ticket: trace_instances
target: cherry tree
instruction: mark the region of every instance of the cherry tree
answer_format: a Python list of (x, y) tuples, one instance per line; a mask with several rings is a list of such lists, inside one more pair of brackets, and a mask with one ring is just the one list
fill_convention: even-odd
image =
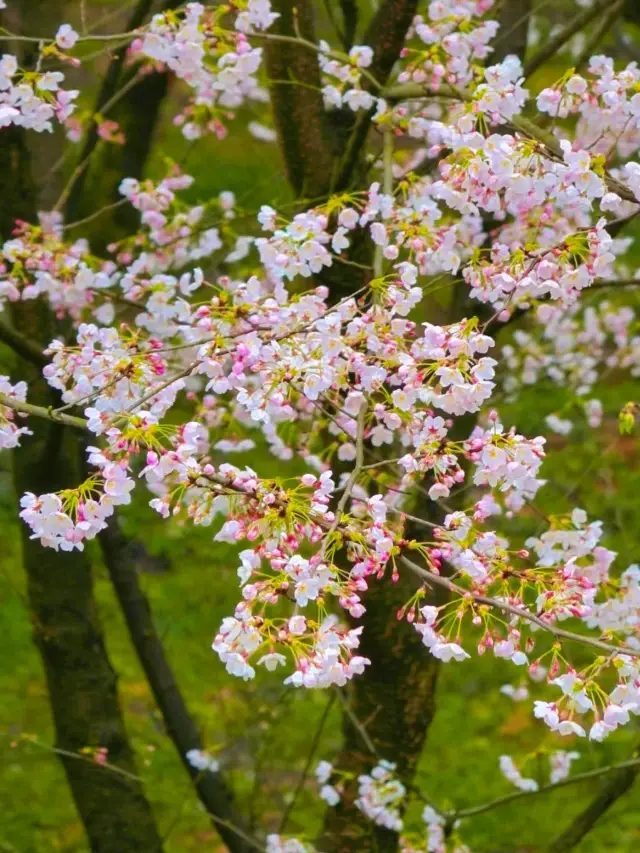
[[(6, 35), (29, 49), (0, 59), (0, 124), (19, 149), (32, 136), (54, 133), (86, 148), (52, 209), (5, 210), (12, 223), (3, 246), (0, 282), (1, 338), (20, 355), (22, 368), (0, 379), (0, 445), (18, 458), (19, 508), (31, 560), (83, 560), (86, 542), (100, 538), (116, 584), (124, 548), (114, 516), (137, 495), (167, 522), (211, 527), (212, 541), (238, 545), (238, 602), (215, 632), (212, 651), (231, 678), (258, 679), (275, 670), (291, 690), (347, 690), (343, 751), (316, 768), (319, 795), (329, 808), (318, 840), (265, 832), (255, 841), (235, 813), (217, 761), (205, 752), (184, 706), (177, 711), (188, 735), (173, 737), (229, 850), (463, 851), (465, 821), (500, 803), (600, 774), (613, 778), (609, 797), (588, 807), (580, 829), (570, 828), (553, 849), (568, 850), (634, 781), (639, 759), (570, 776), (582, 740), (598, 744), (640, 714), (640, 570), (603, 544), (604, 525), (576, 505), (552, 517), (537, 494), (545, 481), (545, 443), (554, 434), (568, 435), (578, 421), (598, 431), (604, 412), (593, 386), (613, 368), (638, 376), (640, 357), (633, 303), (590, 298), (637, 284), (629, 256), (633, 221), (640, 210), (640, 69), (598, 53), (598, 43), (624, 11), (624, 2), (577, 3), (565, 25), (531, 48), (530, 2), (387, 0), (364, 26), (347, 2), (334, 44), (316, 37), (312, 2), (242, 0), (226, 4), (187, 3), (142, 15), (125, 31), (101, 36), (64, 22), (52, 34)], [(82, 214), (85, 220), (126, 209), (130, 231), (102, 248), (75, 236), (68, 203), (91, 205), (81, 192), (88, 163), (100, 144), (118, 146), (127, 135), (108, 111), (127, 91), (160, 75), (180, 82), (182, 99), (172, 118), (187, 146), (205, 137), (233, 135), (247, 120), (254, 136), (279, 142), (296, 206), (261, 206), (252, 222), (240, 218), (232, 191), (193, 205), (183, 198), (195, 180), (174, 162), (159, 181), (124, 174), (117, 201)], [(424, 801), (422, 830), (406, 829), (403, 814), (422, 795), (412, 782), (434, 706), (439, 665), (472, 667), (481, 654), (510, 661), (520, 685), (504, 692), (527, 702), (541, 727), (571, 738), (571, 748), (551, 754), (547, 779), (532, 778), (517, 756), (502, 755), (498, 769), (517, 790), (498, 801), (456, 811)], [(117, 44), (129, 80), (87, 119), (71, 81), (95, 44)], [(531, 435), (502, 419), (499, 408), (548, 377), (566, 389), (568, 409), (547, 416), (547, 435)], [(29, 469), (30, 441), (40, 446), (39, 466), (57, 443), (70, 441), (83, 458), (61, 463), (59, 476)], [(257, 447), (282, 461), (283, 476), (273, 478), (233, 457)], [(176, 708), (162, 702), (162, 648), (146, 669), (169, 725)], [(534, 72), (559, 56), (565, 64), (553, 83), (538, 87)], [(537, 533), (523, 541), (519, 520), (533, 511), (543, 520)], [(445, 311), (431, 297), (444, 287), (452, 296)], [(624, 427), (636, 418), (633, 403), (621, 414)], [(44, 589), (34, 569), (31, 586), (35, 599)], [(85, 819), (95, 849), (106, 849)], [(149, 836), (137, 849), (160, 849)]]

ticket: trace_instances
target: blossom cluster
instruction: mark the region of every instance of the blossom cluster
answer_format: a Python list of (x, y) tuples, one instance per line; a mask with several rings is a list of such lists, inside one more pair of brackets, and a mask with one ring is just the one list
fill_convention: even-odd
[(187, 3), (183, 13), (169, 12), (156, 14), (142, 36), (132, 44), (132, 51), (166, 67), (193, 89), (193, 98), (174, 122), (181, 126), (184, 137), (193, 141), (209, 130), (220, 138), (226, 135), (226, 120), (234, 115), (229, 111), (238, 108), (247, 98), (265, 102), (267, 95), (257, 82), (256, 74), (262, 61), (262, 48), (251, 46), (246, 36), (254, 31), (267, 29), (278, 16), (271, 12), (268, 0), (250, 0), (246, 7), (237, 17), (235, 31), (224, 30), (220, 24), (229, 7), (206, 7), (200, 3)]
[[(21, 436), (33, 434), (27, 427), (19, 426), (15, 410), (0, 404), (0, 449), (13, 449), (20, 444)], [(25, 402), (27, 393), (27, 385), (24, 380), (12, 385), (8, 377), (0, 375), (0, 394), (18, 402)]]
[(65, 76), (62, 71), (26, 71), (20, 68), (16, 57), (10, 54), (4, 54), (0, 59), (0, 129), (13, 125), (40, 132), (53, 132), (54, 127), (53, 123), (54, 119), (63, 124), (70, 118), (75, 109), (75, 100), (79, 94), (79, 90), (67, 90), (60, 88)]
[[(492, 49), (489, 44), (499, 30), (499, 24), (494, 20), (481, 20), (482, 16), (493, 6), (493, 0), (456, 0), (452, 3), (441, 0), (432, 0), (427, 7), (427, 16), (421, 15), (416, 16), (409, 31), (409, 42), (402, 52), (407, 61), (399, 76), (399, 82), (416, 82), (436, 88), (441, 82), (465, 85), (472, 80), (474, 63), (478, 64), (489, 55)], [(421, 45), (413, 48), (413, 35)]]

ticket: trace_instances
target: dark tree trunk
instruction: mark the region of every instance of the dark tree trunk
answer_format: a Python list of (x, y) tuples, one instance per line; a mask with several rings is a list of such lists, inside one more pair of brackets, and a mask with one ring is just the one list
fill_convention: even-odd
[[(435, 692), (439, 663), (426, 650), (418, 633), (405, 621), (396, 619), (396, 613), (411, 594), (410, 583), (393, 584), (388, 576), (382, 581), (373, 580), (365, 600), (367, 611), (363, 621), (365, 625), (359, 652), (372, 661), (364, 674), (354, 679), (348, 698), (350, 712), (343, 715), (344, 744), (335, 761), (336, 768), (355, 774), (355, 778), (347, 786), (340, 806), (327, 810), (323, 834), (317, 846), (326, 853), (395, 853), (398, 849), (398, 837), (396, 833), (374, 825), (354, 804), (358, 791), (357, 775), (370, 772), (380, 757), (396, 764), (396, 773), (403, 782), (411, 784), (424, 746), (428, 728), (435, 712)], [(364, 727), (376, 750), (376, 757), (368, 746), (359, 727)]]
[[(332, 139), (320, 89), (320, 71), (316, 53), (298, 45), (279, 42), (268, 42), (265, 47), (266, 69), (271, 83), (271, 99), (279, 143), (288, 180), (298, 197), (314, 198), (325, 194), (331, 185), (333, 164)], [(312, 0), (274, 0), (273, 9), (280, 15), (269, 32), (294, 38), (298, 31), (305, 39), (315, 42)], [(294, 85), (294, 81), (304, 82), (310, 88)]]
[[(367, 735), (378, 756), (394, 762), (403, 781), (411, 784), (435, 708), (435, 688), (439, 662), (428, 655), (417, 633), (405, 622), (398, 622), (396, 612), (407, 600), (409, 583), (393, 584), (388, 576), (382, 582), (373, 581), (366, 597), (366, 611), (360, 652), (373, 662), (362, 676), (355, 678), (348, 695), (349, 712), (343, 715), (344, 743), (335, 765), (356, 775), (369, 771), (378, 760), (365, 741)], [(317, 59), (313, 52), (273, 42), (266, 47), (269, 77), (291, 76), (308, 86), (274, 86), (273, 96), (274, 119), (289, 181), (297, 195), (313, 195), (314, 189), (324, 193), (332, 186), (339, 188), (356, 179), (370, 123), (370, 115), (344, 116), (334, 114), (327, 119), (317, 87), (319, 77)], [(318, 848), (328, 853), (395, 853), (398, 846), (397, 834), (375, 828), (353, 804), (357, 794), (357, 780), (353, 780), (338, 808), (329, 810)], [(386, 80), (400, 51), (416, 6), (415, 0), (385, 0), (372, 21), (364, 41), (375, 49), (372, 72), (382, 83)], [(329, 285), (334, 302), (363, 284), (363, 272), (337, 264), (321, 280)], [(281, 32), (293, 34), (291, 0), (279, 0), (274, 9), (282, 14)], [(361, 263), (372, 263), (369, 241), (353, 240), (350, 257)], [(312, 39), (311, 20), (308, 1), (301, 10), (301, 33)]]
[[(58, 553), (29, 538), (29, 530), (22, 525), (23, 555), (35, 642), (43, 662), (56, 734), (56, 747), (72, 755), (60, 755), (71, 791), (94, 853), (161, 853), (162, 845), (149, 804), (137, 777), (133, 753), (128, 741), (117, 696), (116, 676), (108, 658), (94, 598), (90, 563), (86, 553)], [(59, 426), (34, 419), (30, 426), (34, 434), (14, 454), (14, 479), (17, 494), (50, 492), (78, 484), (77, 438)], [(37, 203), (28, 150), (22, 130), (11, 126), (0, 133), (0, 160), (5, 166), (0, 175), (0, 194), (3, 200), (0, 216), (0, 235), (7, 238), (17, 218), (34, 221)], [(52, 316), (41, 302), (18, 303), (14, 312), (15, 326), (33, 340), (48, 341), (53, 333)], [(19, 376), (29, 382), (29, 399), (44, 406), (56, 404), (46, 384), (30, 362), (18, 360)], [(106, 747), (110, 769), (80, 755), (85, 747)]]
[[(43, 661), (56, 734), (56, 748), (78, 755), (85, 747), (106, 747), (108, 763), (125, 772), (101, 766), (90, 759), (61, 756), (71, 791), (94, 853), (161, 853), (162, 845), (151, 810), (136, 774), (134, 758), (127, 736), (118, 701), (116, 676), (108, 657), (94, 599), (90, 562), (85, 552), (58, 553), (29, 538), (29, 530), (23, 525), (23, 559), (28, 581), (28, 595), (33, 625), (33, 636)], [(41, 493), (75, 485), (77, 439), (62, 435), (64, 428), (43, 423), (30, 426), (35, 433), (14, 456), (14, 479), (18, 495), (28, 491)], [(32, 383), (30, 400), (42, 404), (51, 404), (52, 400), (45, 390)], [(22, 365), (21, 376), (26, 376), (26, 365)]]

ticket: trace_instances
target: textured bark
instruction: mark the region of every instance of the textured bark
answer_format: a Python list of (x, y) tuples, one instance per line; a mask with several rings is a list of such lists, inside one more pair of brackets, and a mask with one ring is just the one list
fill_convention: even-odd
[[(396, 618), (397, 610), (404, 604), (411, 593), (410, 581), (393, 584), (387, 576), (383, 581), (372, 580), (370, 589), (366, 594), (367, 613), (363, 619), (365, 627), (358, 652), (372, 660), (364, 674), (354, 679), (348, 698), (353, 719), (350, 714), (343, 714), (343, 746), (334, 763), (336, 767), (354, 774), (354, 779), (346, 787), (342, 801), (338, 806), (327, 811), (323, 833), (316, 846), (327, 853), (397, 853), (398, 837), (396, 833), (374, 825), (354, 804), (358, 789), (357, 776), (370, 771), (380, 758), (395, 762), (400, 780), (411, 783), (424, 746), (428, 727), (435, 712), (435, 691), (439, 665), (423, 646), (419, 634), (404, 621)], [(378, 755), (372, 755), (354, 719), (365, 727)]]
[(187, 771), (191, 777), (200, 800), (210, 815), (221, 837), (231, 853), (246, 853), (255, 848), (241, 837), (231, 826), (247, 831), (242, 819), (233, 806), (231, 793), (220, 773), (201, 773), (194, 769), (185, 758), (190, 749), (202, 749), (202, 742), (198, 728), (186, 705), (166, 656), (162, 642), (156, 630), (148, 601), (140, 586), (138, 578), (140, 550), (135, 543), (127, 539), (118, 528), (117, 520), (113, 519), (109, 527), (99, 535), (104, 558), (134, 646), (167, 728), (167, 732), (174, 744)]
[(374, 52), (372, 64), (368, 69), (380, 83), (384, 84), (398, 59), (405, 40), (406, 34), (417, 10), (417, 0), (385, 0), (379, 7), (374, 17), (366, 30), (362, 43), (371, 46)]
[[(56, 733), (56, 748), (78, 754), (84, 747), (105, 747), (108, 751), (108, 762), (135, 777), (135, 762), (127, 737), (118, 701), (116, 676), (108, 657), (94, 599), (90, 563), (85, 553), (57, 553), (29, 539), (29, 531), (23, 526), (23, 559), (28, 581), (28, 594), (33, 623), (33, 636), (43, 661)], [(149, 804), (138, 780), (92, 762), (62, 755), (61, 757), (74, 800), (94, 853), (161, 853), (162, 845)], [(29, 491), (40, 493), (74, 485), (76, 440), (71, 436), (62, 436), (63, 427), (45, 424), (31, 426), (35, 434), (14, 456), (15, 486), (19, 494)], [(32, 384), (30, 398), (40, 403), (53, 401)]]
[[(336, 765), (357, 775), (370, 769), (376, 761), (354, 720), (364, 724), (379, 756), (396, 762), (401, 777), (408, 783), (412, 780), (434, 710), (434, 694), (438, 663), (427, 655), (417, 633), (396, 618), (396, 612), (408, 598), (408, 588), (403, 583), (395, 585), (389, 580), (374, 582), (366, 597), (367, 613), (363, 619), (364, 629), (360, 651), (373, 662), (363, 675), (355, 679), (348, 698), (351, 713), (343, 715), (344, 744)], [(288, 177), (296, 194), (309, 196), (358, 184), (362, 179), (359, 167), (372, 115), (355, 116), (348, 111), (335, 111), (326, 119), (320, 94), (309, 87), (319, 87), (317, 58), (309, 51), (276, 43), (267, 43), (267, 68), (271, 79), (291, 77), (306, 86), (272, 85), (275, 122)], [(318, 848), (330, 853), (366, 853), (373, 850), (389, 853), (397, 851), (397, 835), (374, 827), (354, 805), (357, 783), (350, 784), (338, 809), (329, 809)], [(415, 0), (386, 0), (375, 16), (363, 41), (374, 49), (374, 63), (370, 70), (383, 84), (397, 59), (416, 6)], [(333, 302), (370, 279), (370, 272), (338, 264), (318, 277), (330, 287)], [(354, 239), (348, 257), (366, 265), (371, 263), (370, 241)], [(294, 35), (291, 0), (280, 0), (275, 9), (283, 15), (279, 32)], [(300, 7), (300, 33), (313, 41), (308, 1)], [(330, 165), (335, 154), (340, 156), (335, 166)]]
[[(271, 98), (275, 123), (287, 177), (297, 197), (315, 198), (326, 194), (331, 184), (333, 164), (332, 140), (320, 90), (320, 71), (316, 54), (305, 47), (279, 42), (267, 42), (265, 47), (266, 67), (271, 84)], [(281, 16), (271, 28), (270, 32), (294, 37), (298, 34), (315, 43), (312, 0), (276, 0), (271, 7)], [(294, 85), (295, 81), (304, 85)]]
[[(404, 42), (406, 34), (417, 9), (417, 0), (384, 0), (367, 28), (362, 43), (371, 46), (374, 52), (372, 64), (368, 69), (381, 85), (385, 84), (398, 58)], [(369, 133), (375, 108), (367, 112), (361, 111), (355, 115), (349, 110), (341, 111), (339, 118), (340, 140), (343, 151), (335, 175), (333, 189), (342, 190), (361, 181), (363, 147)], [(364, 87), (374, 94), (378, 94), (372, 84), (364, 81)]]
[[(94, 599), (90, 563), (85, 553), (56, 553), (29, 539), (27, 527), (22, 526), (23, 556), (35, 642), (43, 661), (58, 748), (71, 754), (61, 756), (71, 791), (88, 836), (91, 849), (97, 853), (161, 853), (162, 845), (149, 804), (137, 777), (133, 754), (127, 737), (117, 697), (116, 677), (108, 657)], [(77, 472), (77, 440), (73, 435), (65, 436), (61, 427), (43, 422), (30, 424), (34, 434), (14, 455), (14, 478), (17, 492), (31, 491), (42, 493), (73, 485)], [(0, 214), (0, 234), (8, 237), (16, 219), (34, 220), (37, 202), (30, 152), (21, 128), (5, 128), (0, 136), (0, 156), (5, 167), (0, 178), (3, 205)], [(14, 310), (15, 328), (34, 341), (49, 341), (54, 331), (52, 315), (40, 302), (19, 304)], [(32, 361), (19, 360), (19, 374), (29, 382), (31, 400), (49, 405), (55, 401)], [(77, 756), (84, 747), (99, 747), (108, 749), (108, 761), (118, 772)], [(39, 4), (25, 1), (19, 11), (30, 20)]]

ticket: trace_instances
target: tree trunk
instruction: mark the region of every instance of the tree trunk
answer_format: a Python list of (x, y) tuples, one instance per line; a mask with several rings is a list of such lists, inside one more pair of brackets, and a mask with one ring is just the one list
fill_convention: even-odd
[[(70, 787), (94, 853), (161, 853), (162, 845), (149, 804), (135, 773), (135, 765), (118, 702), (116, 676), (108, 658), (94, 600), (90, 563), (85, 552), (62, 553), (43, 548), (38, 541), (30, 540), (28, 528), (22, 525), (23, 553), (34, 638), (44, 665), (56, 735), (56, 747), (71, 755), (60, 755)], [(14, 454), (14, 479), (17, 492), (52, 492), (78, 483), (78, 440), (59, 426), (34, 419), (30, 426), (34, 434)], [(35, 220), (36, 194), (31, 174), (29, 154), (22, 129), (10, 126), (0, 134), (0, 158), (5, 165), (0, 178), (0, 193), (4, 202), (0, 214), (0, 235), (9, 236), (15, 219)], [(14, 313), (17, 328), (35, 340), (48, 341), (53, 331), (51, 314), (43, 304), (35, 301), (18, 304)], [(38, 370), (21, 358), (18, 363), (20, 376), (28, 382), (30, 401), (48, 406), (56, 402)], [(110, 769), (80, 755), (84, 747), (106, 747)]]
[[(337, 768), (354, 774), (354, 779), (346, 787), (342, 801), (337, 807), (327, 810), (322, 838), (318, 842), (318, 848), (328, 853), (395, 853), (398, 849), (398, 837), (396, 833), (374, 825), (354, 804), (358, 791), (357, 775), (370, 772), (380, 758), (396, 763), (396, 775), (406, 784), (411, 784), (425, 743), (428, 728), (435, 712), (435, 692), (439, 663), (423, 646), (419, 634), (404, 620), (397, 620), (396, 613), (412, 592), (410, 582), (392, 583), (388, 575), (382, 581), (373, 580), (364, 600), (367, 608), (363, 621), (365, 626), (358, 652), (372, 660), (364, 674), (354, 678), (348, 700), (350, 712), (343, 715), (343, 746), (335, 761)], [(365, 729), (377, 753), (377, 757), (366, 744), (360, 727)]]

